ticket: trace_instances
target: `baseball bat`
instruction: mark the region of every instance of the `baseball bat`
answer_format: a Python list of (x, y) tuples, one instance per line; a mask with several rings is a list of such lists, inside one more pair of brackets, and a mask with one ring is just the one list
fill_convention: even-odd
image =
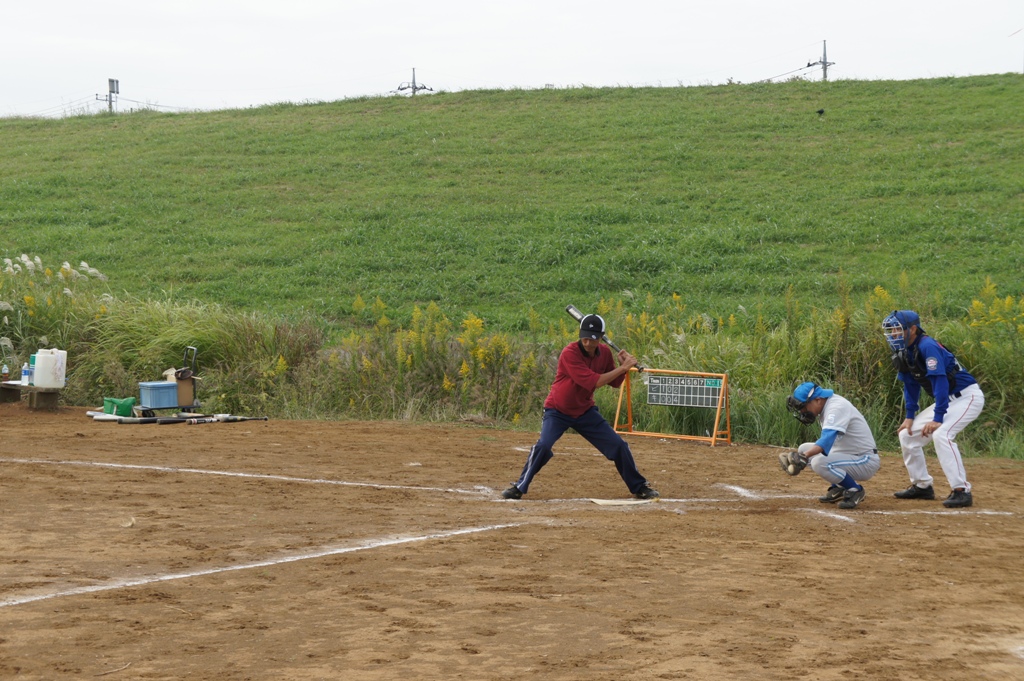
[(257, 417), (237, 416), (231, 415), (227, 415), (229, 416), (217, 417), (217, 420), (223, 422), (233, 422), (256, 421), (268, 421), (268, 417), (265, 416)]
[[(582, 319), (586, 316), (571, 304), (566, 306), (566, 312), (578, 322), (582, 323)], [(601, 340), (614, 350), (619, 353), (621, 350), (614, 342), (610, 340), (606, 334), (603, 334)], [(644, 371), (644, 368), (638, 364), (635, 368), (640, 372)]]
[(120, 424), (154, 424), (159, 421), (159, 417), (118, 417), (117, 422)]

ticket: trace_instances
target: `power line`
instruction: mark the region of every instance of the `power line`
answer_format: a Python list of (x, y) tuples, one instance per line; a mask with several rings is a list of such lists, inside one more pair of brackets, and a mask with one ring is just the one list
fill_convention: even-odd
[(811, 67), (810, 66), (801, 67), (797, 69), (780, 74), (764, 79), (765, 81), (769, 81), (801, 71), (805, 71)]
[(48, 107), (26, 114), (20, 114), (27, 117), (40, 116), (67, 110), (68, 107), (72, 107), (84, 103), (93, 101), (91, 96), (89, 97), (84, 97)]
[(194, 108), (172, 106), (168, 105), (164, 105), (147, 102), (143, 102), (126, 98), (119, 98), (119, 101), (124, 100), (122, 101), (138, 104), (147, 107), (170, 109), (178, 111), (194, 111)]

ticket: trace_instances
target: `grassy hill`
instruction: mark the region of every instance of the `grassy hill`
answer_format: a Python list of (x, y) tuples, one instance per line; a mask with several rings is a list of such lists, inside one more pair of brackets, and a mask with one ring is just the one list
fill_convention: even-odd
[(1024, 228), (1024, 76), (1009, 75), (902, 82), (807, 82), (679, 88), (482, 91), (187, 114), (137, 113), (50, 120), (0, 119), (0, 257), (41, 256), (44, 261), (85, 260), (109, 275), (114, 286), (136, 295), (225, 303), (242, 309), (311, 313), (339, 326), (347, 325), (355, 297), (382, 299), (399, 318), (431, 300), (452, 316), (472, 311), (496, 328), (525, 329), (530, 308), (553, 320), (570, 301), (585, 309), (605, 297), (676, 295), (691, 310), (726, 316), (742, 305), (782, 318), (787, 288), (807, 304), (832, 304), (840, 296), (839, 273), (854, 296), (865, 296), (877, 285), (894, 289), (902, 271), (916, 297), (931, 300), (937, 313), (959, 317), (990, 275), (1003, 292), (1020, 295)]

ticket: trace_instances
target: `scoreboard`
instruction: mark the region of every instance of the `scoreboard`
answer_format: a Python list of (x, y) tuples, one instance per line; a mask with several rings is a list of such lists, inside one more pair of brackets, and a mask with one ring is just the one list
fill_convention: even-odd
[(710, 408), (719, 407), (723, 380), (716, 378), (651, 375), (646, 377), (648, 398), (648, 404), (657, 405)]

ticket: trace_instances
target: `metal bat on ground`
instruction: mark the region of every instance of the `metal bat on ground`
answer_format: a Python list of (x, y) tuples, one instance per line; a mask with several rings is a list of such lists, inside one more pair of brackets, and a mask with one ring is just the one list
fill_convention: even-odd
[[(582, 319), (586, 316), (571, 304), (566, 306), (566, 312), (578, 322), (582, 323)], [(621, 350), (614, 342), (610, 340), (606, 334), (603, 334), (601, 340), (614, 350), (619, 353)], [(638, 364), (635, 368), (639, 372), (644, 371), (644, 367)]]
[(188, 419), (190, 423), (198, 419), (201, 423), (216, 422), (238, 422), (250, 420), (268, 420), (267, 416), (257, 417), (236, 416), (231, 414), (207, 414), (201, 413), (179, 412), (175, 417)]

